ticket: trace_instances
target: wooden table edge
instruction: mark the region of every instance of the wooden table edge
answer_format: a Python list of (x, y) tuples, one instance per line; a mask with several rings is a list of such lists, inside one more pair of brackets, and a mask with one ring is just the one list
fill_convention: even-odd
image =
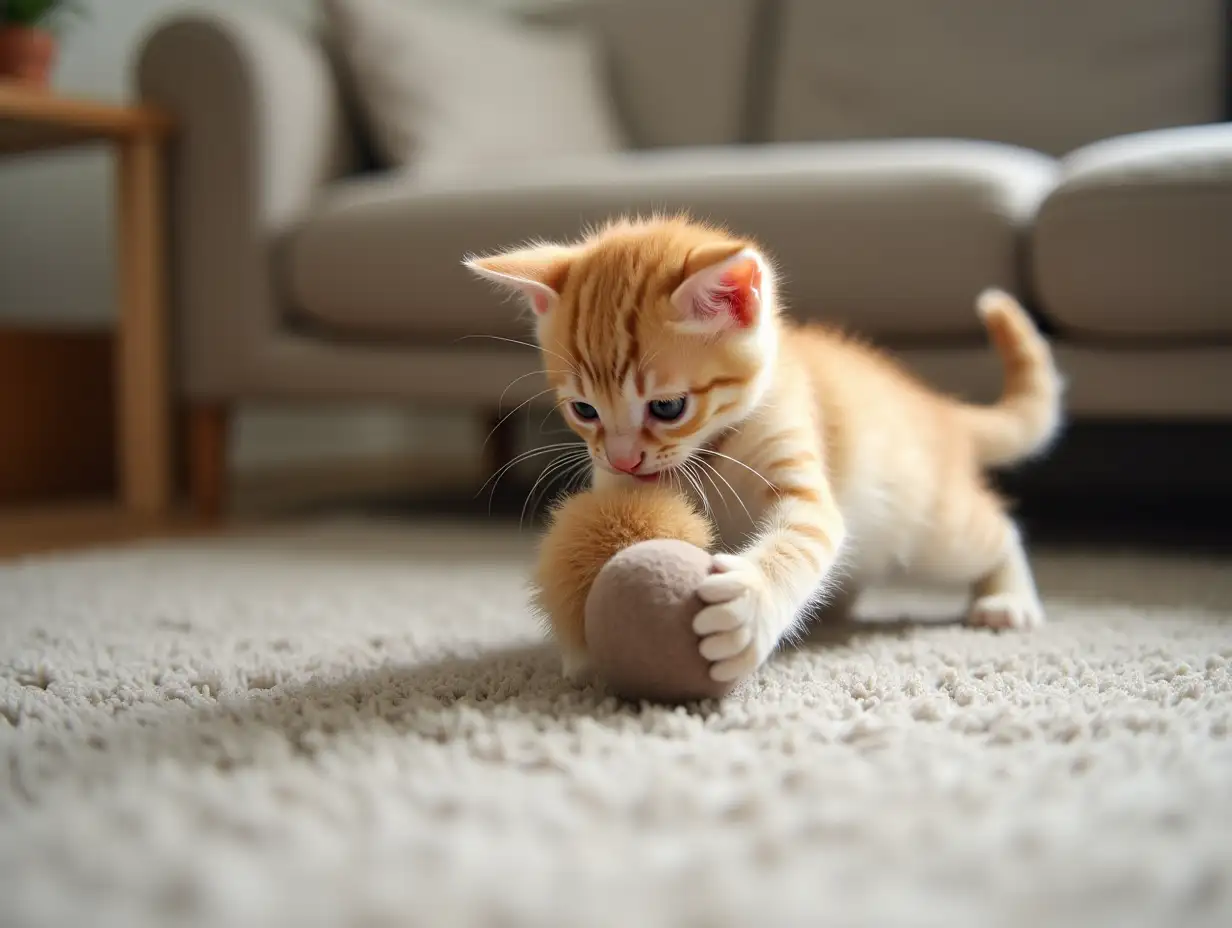
[(146, 104), (115, 104), (62, 95), (49, 91), (32, 90), (0, 83), (0, 118), (18, 119), (31, 123), (93, 133), (99, 137), (120, 140), (152, 135), (165, 137), (171, 133), (173, 125), (171, 118), (159, 108)]

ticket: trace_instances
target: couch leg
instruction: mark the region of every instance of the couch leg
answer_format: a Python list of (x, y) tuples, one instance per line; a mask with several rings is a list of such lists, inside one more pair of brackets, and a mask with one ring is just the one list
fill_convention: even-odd
[(484, 478), (489, 477), (512, 460), (516, 453), (517, 446), (515, 417), (502, 414), (498, 412), (485, 419), (485, 434), (487, 438), (484, 450)]
[(190, 501), (195, 514), (208, 520), (215, 520), (223, 516), (228, 494), (228, 452), (231, 411), (227, 403), (210, 403), (193, 404), (188, 411), (188, 481)]

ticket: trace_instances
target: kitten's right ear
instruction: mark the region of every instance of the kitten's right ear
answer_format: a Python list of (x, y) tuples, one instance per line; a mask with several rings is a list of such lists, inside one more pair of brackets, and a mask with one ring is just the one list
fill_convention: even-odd
[(564, 246), (545, 244), (527, 247), (486, 257), (469, 257), (462, 263), (479, 276), (519, 293), (526, 299), (536, 315), (544, 315), (557, 305), (562, 286), (575, 256), (574, 250)]
[(768, 275), (768, 267), (763, 257), (749, 244), (737, 241), (719, 243), (698, 247), (690, 253), (683, 269), (684, 279), (671, 295), (671, 301), (680, 315), (676, 325), (683, 331), (707, 335), (753, 327), (763, 318), (764, 282)]

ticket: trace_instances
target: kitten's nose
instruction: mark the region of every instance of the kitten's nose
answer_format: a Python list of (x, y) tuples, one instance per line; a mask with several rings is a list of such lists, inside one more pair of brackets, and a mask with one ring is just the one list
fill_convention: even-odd
[(609, 453), (608, 460), (612, 467), (621, 472), (631, 474), (635, 472), (641, 464), (644, 458), (644, 452), (638, 451), (619, 456), (613, 455)]

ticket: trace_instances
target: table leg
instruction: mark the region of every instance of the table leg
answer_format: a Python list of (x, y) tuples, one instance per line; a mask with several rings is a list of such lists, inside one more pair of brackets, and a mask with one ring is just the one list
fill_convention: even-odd
[(119, 297), (117, 346), (118, 466), (123, 503), (130, 512), (148, 517), (166, 513), (171, 503), (171, 451), (167, 351), (165, 244), (165, 180), (161, 146), (157, 138), (141, 137), (118, 144), (117, 212), (118, 218), (117, 240)]

